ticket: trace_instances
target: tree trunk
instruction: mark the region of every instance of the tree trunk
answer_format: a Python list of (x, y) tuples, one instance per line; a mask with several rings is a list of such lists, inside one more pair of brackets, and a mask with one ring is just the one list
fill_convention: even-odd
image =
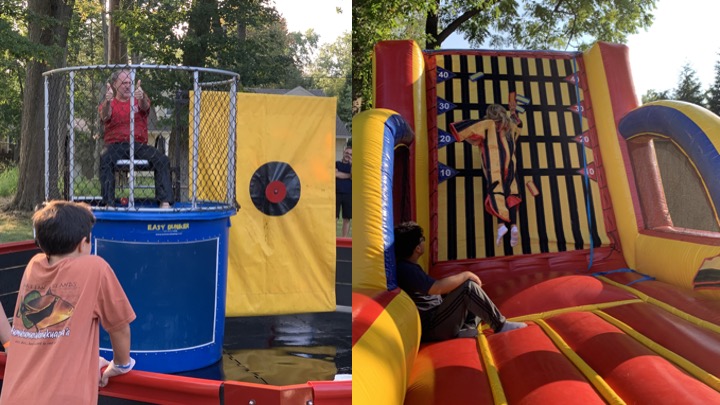
[[(22, 111), (21, 130), (20, 158), (18, 188), (14, 198), (8, 209), (31, 211), (37, 203), (44, 201), (44, 84), (42, 73), (49, 68), (48, 64), (36, 61), (30, 61), (27, 67)], [(28, 37), (32, 43), (47, 46), (54, 46), (62, 50), (53, 56), (49, 64), (54, 67), (64, 66), (66, 55), (65, 51), (67, 40), (69, 22), (73, 13), (74, 0), (28, 0), (28, 12), (38, 17), (51, 19), (52, 24), (47, 24), (34, 17), (28, 23)]]
[(101, 22), (102, 26), (103, 40), (103, 62), (106, 64), (110, 64), (109, 60), (110, 50), (109, 52), (110, 44), (110, 31), (109, 27), (108, 16), (109, 10), (106, 5), (107, 3), (104, 2), (102, 17)]
[(127, 52), (127, 47), (120, 34), (120, 29), (116, 22), (115, 13), (119, 11), (121, 7), (120, 4), (120, 0), (110, 0), (109, 5), (109, 9), (110, 21), (108, 26), (109, 38), (108, 40), (109, 44), (109, 64), (124, 64), (128, 63)]
[(432, 50), (438, 48), (441, 44), (437, 38), (438, 34), (439, 22), (437, 11), (433, 11), (432, 9), (428, 11), (426, 21), (426, 29), (425, 29), (427, 41), (426, 44), (426, 49)]
[[(439, 19), (436, 11), (429, 11), (427, 16), (426, 23), (427, 49), (435, 49), (440, 47), (443, 42), (465, 22), (484, 11), (490, 10), (490, 8), (496, 6), (499, 2), (499, 0), (491, 0), (481, 6), (471, 8), (466, 10), (462, 14), (452, 21), (441, 31), (439, 31)], [(440, 7), (439, 0), (434, 0), (437, 2), (437, 11)]]
[(247, 37), (247, 24), (244, 20), (238, 22), (237, 34), (237, 38), (239, 43), (243, 43), (246, 41)]

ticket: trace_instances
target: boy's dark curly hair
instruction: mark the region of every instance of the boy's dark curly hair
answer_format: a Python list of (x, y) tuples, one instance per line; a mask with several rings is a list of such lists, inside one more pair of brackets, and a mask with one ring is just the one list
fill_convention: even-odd
[(85, 204), (59, 200), (55, 200), (43, 205), (32, 217), (36, 242), (42, 251), (47, 255), (60, 255), (72, 252), (85, 237), (90, 241), (92, 227), (95, 223), (95, 218), (89, 206)]
[(410, 221), (397, 225), (394, 230), (395, 248), (396, 259), (407, 259), (412, 255), (415, 248), (420, 244), (423, 237), (423, 230), (417, 223)]

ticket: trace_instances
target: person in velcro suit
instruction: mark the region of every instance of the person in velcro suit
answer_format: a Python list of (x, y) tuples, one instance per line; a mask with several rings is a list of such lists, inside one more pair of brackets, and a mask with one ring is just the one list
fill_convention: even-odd
[(517, 103), (513, 92), (510, 98), (509, 113), (502, 105), (492, 104), (487, 107), (486, 116), (481, 120), (471, 119), (450, 123), (450, 130), (457, 141), (465, 141), (480, 148), (480, 153), (482, 160), (482, 167), (486, 190), (486, 197), (484, 203), (485, 210), (499, 221), (496, 236), (496, 245), (499, 245), (507, 233), (510, 232), (510, 246), (514, 247), (519, 244), (520, 235), (516, 224), (518, 207), (522, 200), (518, 183), (516, 152), (521, 131), (522, 123), (517, 114)]
[(141, 87), (141, 80), (137, 81), (134, 93), (131, 93), (131, 75), (129, 70), (118, 70), (112, 74), (109, 81), (106, 85), (105, 97), (98, 107), (101, 120), (104, 126), (104, 141), (105, 145), (100, 157), (100, 176), (103, 205), (111, 206), (115, 205), (115, 180), (114, 171), (117, 160), (130, 159), (130, 117), (131, 111), (130, 100), (131, 94), (135, 97), (132, 109), (134, 113), (134, 160), (147, 160), (153, 168), (155, 176), (155, 197), (159, 204), (160, 208), (169, 208), (173, 201), (169, 159), (163, 152), (147, 144), (148, 140), (148, 117), (150, 113), (151, 103), (150, 99)]
[(526, 327), (525, 323), (508, 321), (500, 312), (493, 302), (481, 288), (482, 282), (476, 274), (467, 271), (437, 280), (426, 274), (418, 263), (418, 259), (425, 253), (425, 239), (422, 228), (416, 222), (405, 222), (395, 227), (394, 231), (397, 278), (398, 286), (412, 298), (419, 311), (422, 329), (422, 341), (440, 341), (458, 337), (476, 337), (478, 333), (477, 327), (480, 320), (488, 324), (496, 334)]

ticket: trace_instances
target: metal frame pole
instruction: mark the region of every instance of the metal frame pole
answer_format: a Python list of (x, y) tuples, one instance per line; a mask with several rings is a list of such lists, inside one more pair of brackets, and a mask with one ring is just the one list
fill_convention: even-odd
[(228, 145), (227, 183), (227, 204), (231, 206), (234, 204), (235, 196), (235, 180), (236, 152), (236, 129), (237, 99), (236, 95), (237, 91), (236, 77), (233, 77), (230, 88), (229, 102), (230, 100), (229, 110)]
[(44, 183), (45, 191), (45, 201), (48, 201), (49, 197), (49, 76), (45, 76), (44, 85), (44, 113), (45, 117), (44, 136), (45, 149), (44, 154), (44, 172), (45, 185)]
[(192, 154), (193, 167), (192, 178), (192, 198), (191, 205), (192, 209), (197, 209), (197, 187), (198, 169), (199, 155), (198, 151), (199, 145), (200, 110), (201, 88), (199, 84), (199, 71), (195, 70), (193, 73), (193, 88), (194, 92), (193, 109), (193, 134), (192, 143), (193, 147)]
[[(134, 156), (135, 134), (135, 114), (136, 110), (134, 93), (135, 91), (135, 68), (130, 68), (130, 79), (131, 83), (129, 104), (130, 102), (130, 124), (129, 147), (129, 157), (130, 161), (129, 166), (129, 179), (128, 181), (129, 189), (128, 208), (134, 208), (134, 188), (135, 170), (134, 163), (135, 161)], [(139, 111), (139, 104), (137, 108)]]
[(75, 146), (74, 117), (74, 106), (75, 76), (75, 71), (69, 73), (69, 121), (68, 126), (69, 134), (68, 155), (69, 163), (68, 161), (69, 173), (69, 197), (70, 201), (74, 201), (74, 184), (75, 160), (74, 156)]

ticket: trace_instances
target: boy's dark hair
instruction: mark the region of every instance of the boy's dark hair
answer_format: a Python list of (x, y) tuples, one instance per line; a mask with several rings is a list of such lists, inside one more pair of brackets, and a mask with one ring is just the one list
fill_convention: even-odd
[(84, 238), (90, 239), (91, 231), (95, 222), (95, 218), (89, 206), (85, 204), (58, 200), (49, 202), (32, 216), (36, 242), (42, 251), (47, 255), (62, 255), (72, 252)]
[(415, 248), (420, 244), (423, 237), (423, 230), (417, 223), (410, 221), (397, 225), (394, 230), (395, 248), (396, 259), (407, 259), (412, 255)]

